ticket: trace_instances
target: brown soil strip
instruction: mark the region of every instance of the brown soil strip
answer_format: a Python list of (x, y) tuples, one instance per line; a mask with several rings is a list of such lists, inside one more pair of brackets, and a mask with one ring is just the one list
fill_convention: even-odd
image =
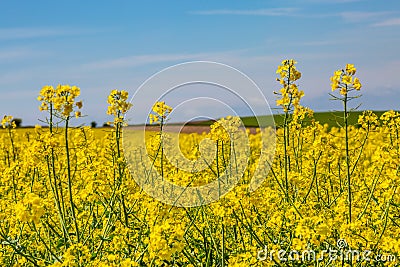
[[(189, 125), (184, 125), (183, 127), (174, 125), (168, 125), (163, 129), (167, 132), (171, 132), (192, 133), (196, 133), (201, 134), (204, 132), (209, 134), (210, 128), (209, 126), (203, 126), (197, 125), (199, 126)], [(159, 126), (145, 126), (146, 131), (159, 131)], [(143, 126), (129, 126), (130, 129), (135, 130), (143, 130)], [(252, 134), (256, 133), (256, 127), (249, 127), (246, 129), (249, 129)]]

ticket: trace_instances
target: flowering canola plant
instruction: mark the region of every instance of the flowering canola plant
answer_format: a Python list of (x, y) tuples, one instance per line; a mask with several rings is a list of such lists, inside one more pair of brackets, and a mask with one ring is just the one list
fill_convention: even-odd
[[(346, 116), (341, 126), (329, 127), (316, 121), (311, 110), (300, 105), (300, 100), (304, 94), (295, 82), (302, 77), (293, 60), (284, 60), (278, 68), (278, 80), (281, 86), (277, 105), (283, 109), (284, 122), (275, 131), (277, 139), (275, 157), (260, 164), (271, 167), (270, 172), (262, 174), (266, 180), (256, 191), (249, 193), (249, 183), (259, 164), (259, 156), (262, 151), (261, 129), (252, 134), (248, 131), (250, 143), (249, 159), (243, 177), (231, 191), (212, 204), (194, 207), (179, 207), (162, 203), (147, 195), (135, 182), (133, 175), (148, 176), (149, 170), (138, 164), (133, 172), (129, 171), (122, 146), (123, 128), (127, 123), (124, 116), (131, 107), (125, 90), (112, 90), (107, 100), (109, 106), (107, 112), (113, 119), (111, 128), (70, 127), (70, 120), (79, 120), (83, 103), (77, 100), (81, 89), (71, 85), (45, 86), (39, 93), (40, 109), (47, 114), (45, 121), (49, 127), (38, 126), (33, 129), (17, 129), (10, 116), (4, 116), (0, 133), (0, 266), (271, 266), (396, 266), (400, 256), (400, 196), (399, 192), (400, 160), (400, 112), (388, 111), (380, 117), (369, 111), (360, 116), (357, 125), (349, 125)], [(209, 138), (214, 146), (213, 158), (202, 172), (192, 171), (183, 172), (161, 153), (160, 144), (169, 141), (162, 128), (172, 108), (162, 102), (156, 102), (149, 120), (160, 125), (160, 133), (146, 135), (147, 143), (146, 153), (138, 150), (137, 155), (151, 157), (155, 167), (168, 181), (187, 186), (201, 184), (217, 179), (225, 173), (233, 173), (237, 167), (233, 156), (229, 130), (221, 127), (227, 121), (237, 128), (239, 118), (228, 117), (212, 125), (209, 134), (179, 134), (179, 148), (188, 159), (197, 159), (202, 155), (201, 142)], [(369, 262), (346, 259), (331, 262), (326, 258), (317, 261), (284, 261), (275, 254), (266, 260), (257, 259), (258, 251), (267, 247), (270, 251), (313, 250), (320, 251), (329, 246), (338, 250), (337, 243), (338, 239), (346, 241), (347, 248), (372, 251)], [(331, 79), (333, 93), (340, 91), (336, 98), (347, 105), (353, 91), (359, 91), (361, 87), (354, 65), (348, 63), (343, 70), (336, 71)], [(393, 255), (392, 260), (382, 261), (382, 255)], [(235, 143), (234, 149), (241, 149), (241, 143)], [(345, 105), (344, 116), (351, 112)]]

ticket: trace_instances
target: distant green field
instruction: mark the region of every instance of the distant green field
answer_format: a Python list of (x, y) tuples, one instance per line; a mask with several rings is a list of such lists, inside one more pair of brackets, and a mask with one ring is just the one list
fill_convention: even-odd
[[(242, 121), (246, 127), (263, 127), (272, 126), (275, 122), (276, 127), (283, 125), (284, 116), (281, 114), (276, 114), (274, 115), (261, 116), (253, 117), (255, 116), (249, 117), (242, 117)], [(327, 124), (331, 127), (338, 126), (338, 123), (343, 123), (343, 112), (337, 111), (330, 112), (314, 112), (314, 119), (322, 124)], [(349, 124), (353, 125), (357, 124), (358, 118), (364, 111), (355, 111), (350, 113), (349, 118)], [(214, 121), (201, 121), (199, 122), (188, 123), (191, 125), (211, 125)], [(386, 111), (373, 111), (379, 117)], [(310, 119), (306, 119), (304, 123), (310, 122)]]

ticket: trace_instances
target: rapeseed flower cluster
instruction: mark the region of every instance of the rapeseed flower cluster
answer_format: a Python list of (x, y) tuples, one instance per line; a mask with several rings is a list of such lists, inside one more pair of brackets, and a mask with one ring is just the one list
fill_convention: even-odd
[(301, 78), (301, 72), (298, 71), (296, 67), (297, 62), (292, 59), (287, 60), (283, 60), (281, 64), (278, 67), (276, 72), (280, 77), (276, 80), (283, 86), (277, 94), (282, 97), (276, 101), (276, 105), (283, 107), (284, 112), (291, 110), (292, 106), (296, 108), (299, 106), (300, 99), (304, 96), (304, 92), (298, 89), (298, 86), (294, 83)]
[[(126, 151), (122, 149), (124, 117), (131, 107), (126, 90), (112, 90), (107, 100), (109, 105), (107, 113), (114, 117), (113, 127), (98, 129), (87, 127), (72, 127), (67, 124), (73, 113), (82, 110), (82, 102), (77, 100), (80, 90), (74, 85), (44, 86), (39, 94), (40, 108), (48, 112), (45, 120), (50, 126), (31, 129), (13, 129), (11, 116), (3, 117), (0, 139), (0, 266), (7, 266), (286, 266), (397, 266), (400, 255), (400, 193), (400, 112), (388, 111), (379, 116), (369, 111), (360, 116), (356, 125), (338, 123), (337, 127), (324, 126), (314, 118), (312, 110), (301, 106), (299, 101), (303, 94), (294, 83), (301, 77), (294, 60), (284, 60), (278, 69), (279, 81), (282, 87), (278, 104), (286, 114), (286, 122), (275, 129), (259, 129), (253, 132), (243, 129), (239, 118), (227, 117), (215, 122), (208, 133), (179, 134), (179, 148), (188, 161), (184, 169), (176, 155), (160, 148), (163, 142), (168, 143), (161, 126), (160, 133), (145, 133), (147, 147), (132, 146), (133, 162), (125, 162)], [(173, 191), (167, 183), (158, 185), (151, 169), (143, 163), (149, 157), (154, 167), (169, 182), (186, 187), (204, 185), (217, 181), (222, 189), (238, 173), (242, 174), (230, 191), (211, 204), (192, 207), (169, 205), (156, 200), (142, 190), (144, 185), (171, 195), (184, 193)], [(330, 262), (328, 256), (320, 261), (282, 262), (276, 254), (264, 261), (257, 259), (259, 249), (291, 251), (337, 249), (338, 239), (346, 240), (348, 249), (372, 252), (370, 261), (358, 262), (344, 259)], [(354, 77), (356, 71), (354, 65), (348, 64), (345, 69), (335, 72), (332, 82), (340, 92), (347, 93), (361, 89), (360, 81)], [(163, 125), (173, 109), (163, 102), (156, 102), (152, 110), (151, 122)], [(275, 155), (271, 158), (259, 157), (264, 152), (263, 139), (272, 134), (277, 138)], [(248, 187), (255, 175), (265, 180), (256, 191), (250, 192)], [(376, 261), (378, 255), (393, 255), (397, 260)], [(248, 135), (248, 150), (240, 137), (241, 133)], [(134, 181), (138, 176), (144, 183), (140, 186)], [(66, 123), (61, 126), (56, 119)], [(186, 197), (200, 198), (194, 194)], [(244, 172), (238, 166), (244, 164)]]
[(113, 89), (115, 90), (112, 90), (109, 96), (107, 101), (109, 105), (108, 107), (107, 114), (115, 117), (114, 122), (109, 124), (113, 124), (115, 125), (122, 122), (123, 121), (123, 117), (132, 106), (132, 105), (128, 100), (128, 92), (124, 90), (119, 90)]
[(1, 120), (1, 124), (3, 128), (16, 128), (15, 120), (14, 122), (13, 120), (13, 116), (8, 115), (4, 115), (3, 119)]
[(169, 114), (172, 110), (172, 107), (169, 106), (165, 104), (165, 101), (160, 101), (158, 102), (157, 102), (153, 105), (152, 110), (153, 113), (149, 114), (149, 118), (150, 124), (156, 123), (163, 124), (165, 120)]
[(65, 118), (69, 117), (73, 111), (75, 106), (77, 109), (74, 114), (77, 118), (81, 116), (81, 112), (79, 111), (82, 107), (82, 101), (75, 102), (75, 98), (80, 95), (80, 88), (76, 86), (64, 85), (58, 84), (55, 89), (53, 86), (44, 86), (40, 92), (37, 100), (41, 102), (41, 106), (38, 108), (42, 111), (52, 109), (50, 110), (58, 111), (61, 116)]
[(347, 64), (345, 68), (344, 69), (340, 69), (334, 72), (334, 74), (331, 78), (331, 85), (332, 91), (335, 91), (336, 89), (340, 89), (340, 95), (344, 95), (348, 94), (349, 91), (354, 90), (360, 90), (362, 86), (359, 79), (356, 77), (354, 77), (356, 70), (355, 66), (352, 64)]

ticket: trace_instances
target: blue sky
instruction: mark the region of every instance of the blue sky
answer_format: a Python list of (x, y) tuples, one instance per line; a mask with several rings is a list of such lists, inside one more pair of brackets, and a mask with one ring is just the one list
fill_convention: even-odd
[[(0, 115), (7, 114), (22, 118), (25, 125), (37, 124), (46, 115), (39, 112), (36, 97), (42, 86), (68, 83), (81, 87), (85, 118), (79, 119), (79, 124), (96, 121), (100, 124), (110, 119), (106, 114), (106, 98), (111, 88), (126, 89), (132, 94), (148, 77), (165, 68), (175, 64), (196, 60), (215, 61), (230, 65), (246, 74), (255, 81), (273, 107), (276, 99), (272, 92), (279, 89), (275, 72), (277, 66), (284, 58), (295, 58), (298, 62), (298, 69), (304, 74), (298, 84), (305, 93), (303, 104), (319, 111), (341, 109), (340, 103), (329, 100), (329, 78), (335, 70), (351, 62), (358, 68), (358, 75), (363, 85), (362, 98), (353, 104), (362, 103), (361, 109), (399, 109), (400, 87), (398, 81), (400, 66), (400, 1), (352, 0), (226, 1), (71, 1), (2, 1), (0, 11)], [(223, 115), (216, 111), (215, 116)], [(193, 106), (193, 113), (197, 112)]]

